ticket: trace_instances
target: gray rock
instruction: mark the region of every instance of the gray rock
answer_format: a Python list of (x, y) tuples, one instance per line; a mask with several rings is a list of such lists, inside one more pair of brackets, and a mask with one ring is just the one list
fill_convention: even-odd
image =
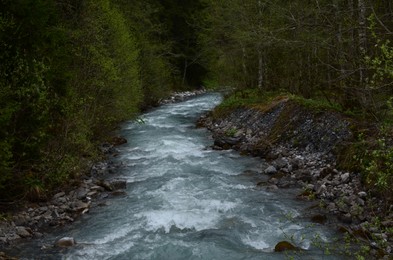
[(332, 202), (328, 204), (330, 205), (327, 206), (327, 210), (329, 210), (329, 212), (333, 212), (337, 211), (337, 208), (335, 203)]
[(347, 171), (347, 173), (343, 173), (345, 174), (341, 175), (341, 179), (342, 183), (346, 183), (349, 179), (350, 175)]
[(361, 198), (366, 198), (367, 197), (367, 193), (363, 191), (362, 191), (358, 193), (358, 196)]
[(266, 190), (269, 191), (274, 191), (279, 189), (277, 185), (270, 185), (266, 187)]
[(273, 174), (277, 173), (277, 169), (273, 166), (272, 165), (270, 166), (264, 170), (264, 173), (267, 174)]
[(58, 193), (53, 196), (53, 200), (56, 200), (61, 197), (65, 196), (65, 192), (60, 192)]
[(110, 181), (110, 185), (112, 186), (114, 190), (125, 189), (126, 189), (127, 185), (127, 184), (126, 180), (122, 179), (115, 179)]
[(72, 208), (73, 211), (80, 212), (84, 211), (85, 209), (89, 208), (90, 204), (89, 203), (85, 203), (79, 200), (77, 201), (76, 201), (71, 204)]
[(75, 245), (76, 243), (75, 239), (72, 237), (64, 237), (56, 241), (55, 245), (58, 247), (71, 247)]
[(79, 199), (84, 199), (89, 191), (87, 188), (83, 187), (79, 187), (76, 191), (76, 198)]
[(272, 162), (273, 166), (277, 169), (281, 169), (287, 166), (288, 164), (286, 160), (282, 158), (279, 158), (277, 159)]
[(32, 236), (31, 230), (28, 228), (26, 228), (22, 226), (18, 226), (17, 225), (16, 230), (17, 235), (23, 238), (30, 237)]

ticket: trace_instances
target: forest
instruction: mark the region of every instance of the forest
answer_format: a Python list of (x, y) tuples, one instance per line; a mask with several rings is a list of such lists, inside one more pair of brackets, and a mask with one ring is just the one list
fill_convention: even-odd
[[(57, 188), (69, 184), (88, 169), (92, 162), (100, 159), (98, 145), (106, 140), (121, 121), (136, 118), (140, 112), (156, 105), (159, 100), (175, 90), (195, 89), (203, 86), (211, 89), (226, 86), (242, 91), (287, 93), (324, 102), (342, 112), (369, 120), (390, 135), (393, 111), (393, 2), (389, 0), (311, 0), (307, 1), (251, 0), (198, 0), (192, 1), (170, 0), (0, 0), (0, 195), (3, 201), (25, 198), (42, 199)], [(392, 153), (383, 155), (385, 159), (392, 160)], [(389, 172), (393, 164), (386, 165), (384, 170)]]

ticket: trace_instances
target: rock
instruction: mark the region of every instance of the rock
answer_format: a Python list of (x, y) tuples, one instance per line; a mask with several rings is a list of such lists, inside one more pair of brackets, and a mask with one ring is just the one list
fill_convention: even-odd
[(72, 237), (64, 237), (56, 241), (55, 246), (59, 247), (63, 247), (63, 248), (67, 247), (71, 247), (75, 245), (76, 243), (75, 239)]
[(272, 165), (270, 166), (264, 170), (264, 173), (267, 174), (273, 174), (277, 173), (277, 169), (273, 166)]
[(17, 225), (16, 230), (17, 235), (23, 238), (30, 237), (32, 236), (32, 233), (30, 229), (28, 228), (26, 228), (22, 226), (18, 226)]
[(75, 193), (77, 199), (82, 200), (80, 199), (84, 199), (89, 191), (87, 188), (83, 187), (79, 187), (76, 191), (76, 195)]
[(116, 136), (111, 139), (111, 143), (113, 146), (117, 146), (127, 143), (127, 139), (124, 138), (119, 136)]
[(350, 224), (352, 223), (352, 217), (350, 213), (346, 213), (348, 214), (340, 215), (339, 218), (343, 223)]
[(115, 179), (110, 181), (110, 185), (112, 186), (114, 190), (125, 189), (126, 189), (127, 185), (127, 184), (126, 180), (122, 179)]
[(315, 186), (312, 184), (308, 184), (307, 183), (306, 188), (310, 190), (314, 190)]
[(21, 215), (17, 215), (13, 217), (13, 219), (14, 223), (18, 226), (22, 226), (29, 222), (29, 217), (25, 215), (19, 214)]
[(95, 185), (91, 187), (90, 190), (95, 191), (101, 192), (105, 190), (102, 186)]
[(343, 173), (345, 174), (341, 175), (341, 179), (342, 183), (346, 183), (349, 179), (350, 175), (347, 171), (347, 173)]
[(307, 182), (311, 182), (312, 180), (312, 176), (309, 170), (305, 169), (299, 169), (294, 172), (295, 174), (296, 179), (301, 180)]
[(274, 191), (279, 189), (277, 185), (270, 185), (266, 187), (266, 190), (269, 191)]
[(227, 147), (235, 145), (239, 143), (241, 139), (240, 137), (232, 137), (220, 136), (215, 139), (214, 145), (216, 146), (223, 147), (225, 149)]
[(100, 180), (102, 181), (97, 182), (97, 186), (98, 185), (102, 187), (106, 190), (109, 191), (113, 191), (114, 189), (109, 182), (105, 180)]
[(0, 259), (3, 260), (18, 260), (18, 258), (12, 257), (3, 252), (0, 252)]
[(112, 194), (110, 195), (115, 196), (124, 196), (128, 194), (124, 191), (121, 190), (117, 190), (110, 193)]
[(287, 164), (287, 161), (282, 158), (279, 158), (275, 160), (272, 163), (272, 165), (277, 169), (281, 169), (287, 166), (288, 162)]
[(56, 200), (61, 197), (65, 196), (65, 192), (60, 192), (58, 193), (53, 196), (53, 200)]
[(293, 245), (289, 242), (285, 241), (280, 241), (282, 242), (277, 243), (274, 250), (276, 252), (290, 251), (294, 251), (299, 250), (299, 248)]
[(315, 223), (322, 224), (326, 223), (327, 219), (328, 218), (324, 215), (318, 215), (320, 214), (316, 215), (315, 215), (311, 217), (311, 221)]
[(107, 190), (108, 191), (112, 191), (120, 189), (126, 189), (127, 184), (126, 180), (120, 179), (114, 179), (112, 180), (102, 180), (97, 183), (97, 185), (101, 186)]
[(329, 212), (334, 212), (338, 210), (336, 204), (333, 202), (332, 202), (328, 204), (327, 209)]
[(358, 195), (359, 197), (364, 199), (365, 198), (367, 197), (367, 193), (363, 191), (359, 192)]
[(71, 204), (72, 210), (76, 212), (80, 212), (84, 211), (84, 210), (89, 208), (90, 204), (89, 203), (85, 203), (79, 200), (76, 201)]

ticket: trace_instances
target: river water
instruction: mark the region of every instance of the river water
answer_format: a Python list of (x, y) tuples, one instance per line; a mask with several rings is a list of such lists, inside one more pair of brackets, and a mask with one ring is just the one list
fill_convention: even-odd
[[(319, 249), (318, 244), (325, 248), (332, 245), (335, 235), (321, 225), (311, 223), (300, 217), (310, 205), (302, 201), (294, 200), (294, 190), (286, 189), (268, 193), (265, 188), (255, 186), (259, 178), (265, 178), (259, 172), (264, 163), (261, 159), (240, 156), (235, 151), (216, 151), (209, 148), (213, 143), (208, 130), (195, 128), (195, 122), (202, 113), (210, 110), (222, 100), (219, 94), (206, 94), (181, 103), (165, 105), (141, 116), (145, 123), (128, 122), (123, 125), (120, 134), (128, 139), (128, 143), (120, 147), (120, 156), (116, 158), (124, 165), (115, 176), (127, 179), (127, 195), (110, 200), (110, 205), (92, 209), (90, 213), (83, 216), (72, 225), (48, 235), (44, 239), (19, 246), (18, 253), (26, 258), (43, 259), (284, 259), (291, 256), (297, 259), (339, 259), (337, 255), (326, 255), (323, 249)], [(74, 248), (61, 250), (43, 250), (39, 248), (44, 244), (52, 244), (56, 239), (65, 236), (74, 237), (79, 244)], [(283, 253), (274, 252), (275, 245), (282, 240), (290, 241), (305, 250), (297, 252)]]

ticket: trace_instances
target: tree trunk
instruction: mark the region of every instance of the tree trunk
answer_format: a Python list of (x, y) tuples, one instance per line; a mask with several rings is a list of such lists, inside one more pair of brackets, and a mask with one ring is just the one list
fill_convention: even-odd
[(258, 87), (261, 91), (263, 87), (263, 57), (262, 52), (260, 46), (258, 49)]

